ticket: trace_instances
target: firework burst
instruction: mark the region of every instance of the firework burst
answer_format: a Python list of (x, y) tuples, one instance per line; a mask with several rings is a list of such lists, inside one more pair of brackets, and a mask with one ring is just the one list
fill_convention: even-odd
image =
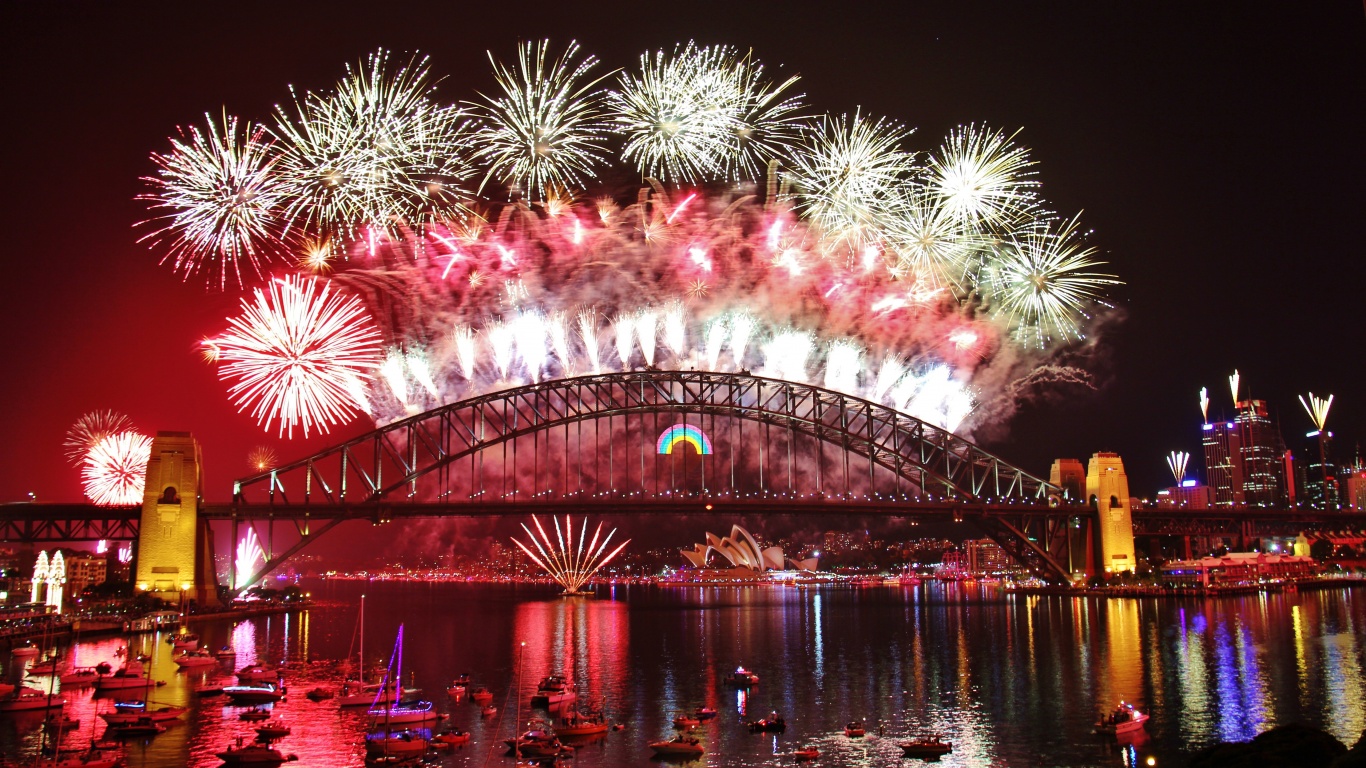
[(256, 446), (249, 451), (248, 456), (248, 462), (254, 471), (259, 472), (263, 472), (275, 466), (278, 461), (278, 455), (274, 450), (266, 446)]
[(84, 463), (91, 449), (106, 438), (119, 433), (133, 431), (132, 421), (125, 415), (112, 410), (93, 411), (82, 416), (68, 429), (64, 443), (66, 455), (73, 465), (78, 466)]
[(1012, 143), (1013, 136), (971, 125), (953, 130), (939, 152), (931, 156), (929, 163), (930, 187), (939, 197), (946, 211), (959, 221), (995, 227), (1015, 224), (1027, 217), (1035, 201), (1034, 189), (1039, 185), (1032, 177), (1034, 164), (1029, 158), (1027, 150)]
[(514, 537), (513, 542), (539, 567), (564, 589), (564, 594), (579, 594), (583, 586), (599, 570), (614, 558), (630, 541), (623, 542), (604, 557), (615, 529), (602, 538), (602, 523), (599, 524), (585, 547), (588, 524), (582, 522), (576, 543), (571, 516), (565, 516), (563, 531), (557, 518), (553, 518), (555, 536), (553, 541), (536, 517), (531, 517), (536, 529), (536, 534), (523, 522), (522, 526), (535, 550)]
[(246, 584), (252, 582), (259, 564), (264, 564), (266, 560), (266, 555), (253, 528), (248, 528), (247, 532), (239, 542), (236, 551), (234, 580), (236, 584)]
[(335, 292), (319, 279), (290, 277), (272, 282), (268, 291), (255, 290), (252, 301), (242, 300), (242, 314), (230, 320), (230, 329), (215, 340), (220, 350), (220, 378), (230, 383), (229, 393), (241, 410), (251, 409), (259, 424), (268, 430), (272, 421), (278, 420), (282, 436), (301, 426), (306, 437), (312, 427), (325, 432), (330, 424), (346, 422), (360, 406), (352, 396), (353, 382), (368, 380), (381, 363), (379, 334), (359, 300)]
[(157, 175), (143, 178), (154, 190), (139, 198), (150, 202), (152, 210), (167, 212), (144, 223), (159, 228), (140, 239), (168, 245), (165, 261), (186, 278), (200, 272), (211, 286), (215, 281), (222, 290), (231, 282), (242, 286), (244, 265), (250, 276), (260, 277), (263, 265), (286, 250), (281, 238), (284, 228), (279, 209), (285, 200), (283, 184), (272, 170), (277, 158), (265, 129), (248, 123), (239, 127), (238, 118), (224, 116), (220, 124), (206, 114), (207, 128), (194, 127), (171, 139), (173, 150), (167, 154), (153, 153), (152, 158), (158, 167)]
[(598, 63), (594, 56), (579, 57), (579, 46), (572, 41), (565, 52), (553, 61), (548, 59), (549, 41), (519, 45), (517, 68), (509, 69), (490, 57), (502, 96), (485, 98), (486, 104), (476, 105), (476, 112), (485, 122), (474, 134), (474, 158), (487, 162), (486, 182), (493, 176), (537, 199), (552, 197), (551, 190), (576, 187), (595, 175), (594, 168), (607, 160), (605, 125), (602, 120), (601, 93), (592, 89), (601, 79), (588, 80), (589, 73)]
[(102, 506), (118, 506), (140, 504), (143, 500), (145, 482), (152, 441), (147, 437), (132, 431), (123, 431), (103, 437), (91, 447), (85, 458), (82, 470), (82, 477), (85, 493), (92, 503)]

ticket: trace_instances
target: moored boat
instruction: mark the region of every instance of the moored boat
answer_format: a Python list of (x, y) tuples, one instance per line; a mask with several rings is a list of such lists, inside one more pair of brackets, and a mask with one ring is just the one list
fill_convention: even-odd
[(431, 739), (430, 742), (433, 747), (440, 748), (463, 745), (469, 742), (471, 738), (470, 733), (457, 730), (434, 735)]
[(142, 663), (134, 659), (129, 659), (110, 675), (99, 677), (94, 683), (96, 691), (125, 690), (125, 689), (150, 687), (152, 683), (149, 677), (145, 675)]
[(242, 668), (236, 675), (239, 682), (276, 682), (280, 680), (281, 674), (277, 668), (271, 665), (257, 663)]
[(255, 704), (276, 702), (283, 698), (283, 693), (271, 683), (260, 683), (253, 685), (245, 685), (225, 686), (222, 691), (236, 704)]
[(110, 725), (120, 725), (134, 723), (141, 719), (146, 718), (154, 722), (164, 722), (177, 719), (188, 710), (184, 707), (172, 706), (168, 705), (157, 709), (149, 709), (145, 702), (116, 702), (115, 707), (116, 711), (99, 715)]
[(259, 741), (266, 741), (279, 739), (291, 734), (292, 730), (290, 726), (283, 721), (279, 720), (275, 720), (266, 723), (256, 728)]
[(242, 737), (238, 737), (235, 743), (216, 755), (226, 765), (278, 766), (286, 762), (297, 760), (297, 756), (292, 754), (287, 756), (270, 746), (265, 744), (255, 743), (246, 743)]
[(271, 716), (269, 711), (257, 708), (253, 708), (243, 712), (239, 716), (239, 720), (251, 722), (258, 722), (268, 720)]
[(110, 724), (106, 730), (106, 736), (114, 738), (132, 738), (146, 736), (154, 736), (166, 731), (167, 727), (154, 721), (150, 717), (142, 716), (131, 722), (115, 724)]
[(590, 736), (607, 732), (611, 725), (601, 713), (591, 712), (579, 713), (575, 711), (561, 718), (559, 724), (554, 727), (554, 732), (558, 737), (566, 738)]
[(197, 650), (189, 650), (174, 658), (175, 663), (181, 668), (186, 668), (208, 666), (213, 666), (219, 663), (217, 656), (203, 649)]
[(572, 683), (562, 676), (553, 675), (542, 679), (539, 684), (536, 692), (531, 699), (531, 705), (536, 706), (553, 706), (572, 701), (576, 698)]
[(649, 746), (656, 755), (665, 756), (699, 756), (704, 754), (705, 750), (698, 739), (686, 737), (681, 734), (675, 739), (650, 743)]
[(741, 665), (734, 672), (727, 676), (726, 682), (736, 687), (745, 688), (758, 684), (759, 680), (759, 676)]
[(470, 699), (473, 704), (484, 705), (490, 703), (493, 698), (493, 694), (486, 687), (479, 687), (470, 693)]
[(434, 711), (432, 703), (427, 701), (420, 701), (410, 704), (396, 704), (373, 708), (368, 711), (372, 727), (384, 724), (408, 725), (435, 722), (438, 718), (438, 714)]
[[(60, 683), (65, 687), (93, 684), (100, 677), (101, 673), (99, 667), (77, 667), (59, 676)], [(107, 672), (109, 668), (105, 665), (105, 671)]]
[(694, 710), (694, 716), (701, 721), (705, 721), (717, 717), (717, 710), (713, 708), (704, 706), (700, 706)]
[(820, 754), (818, 748), (814, 745), (805, 745), (793, 751), (792, 757), (797, 760), (813, 760), (818, 758)]
[(397, 731), (385, 731), (378, 733), (366, 734), (366, 746), (367, 754), (373, 756), (385, 756), (402, 757), (425, 754), (429, 743), (422, 731), (409, 729)]
[(0, 700), (0, 713), (7, 712), (37, 711), (42, 710), (60, 708), (66, 704), (65, 699), (59, 694), (53, 694), (24, 686)]
[(952, 752), (952, 744), (943, 741), (937, 736), (915, 738), (899, 744), (903, 752), (903, 756), (910, 757), (936, 758), (945, 754)]
[(852, 721), (845, 726), (844, 733), (847, 737), (855, 738), (865, 736), (865, 729), (862, 721)]
[(1137, 709), (1134, 705), (1122, 701), (1108, 716), (1103, 716), (1096, 726), (1096, 733), (1116, 736), (1129, 734), (1143, 729), (1149, 715)]

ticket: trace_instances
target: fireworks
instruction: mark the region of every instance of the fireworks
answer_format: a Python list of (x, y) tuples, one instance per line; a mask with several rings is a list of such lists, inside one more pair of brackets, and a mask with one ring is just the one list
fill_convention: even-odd
[[(944, 428), (959, 429), (979, 400), (1028, 377), (1059, 348), (1085, 337), (1116, 278), (1100, 272), (1097, 252), (1083, 243), (1077, 219), (1046, 219), (1033, 161), (1011, 134), (973, 125), (957, 129), (919, 168), (902, 125), (862, 114), (806, 117), (794, 76), (777, 77), (742, 49), (688, 43), (646, 54), (609, 87), (591, 54), (543, 41), (522, 44), (510, 65), (493, 60), (494, 90), (466, 110), (437, 99), (427, 60), (416, 54), (396, 64), (382, 49), (355, 67), (331, 90), (296, 92), (265, 130), (229, 119), (187, 132), (163, 158), (151, 201), (176, 270), (250, 276), (284, 243), (292, 252), (283, 267), (332, 274), (358, 297), (338, 295), (324, 279), (280, 274), (248, 297), (227, 330), (203, 342), (239, 408), (282, 434), (328, 428), (361, 410), (382, 424), (437, 404), (551, 378), (645, 367), (747, 371), (825, 386), (902, 410)], [(651, 177), (630, 203), (584, 188), (613, 160)], [(512, 203), (481, 201), (460, 186), (475, 177), (511, 187)], [(676, 187), (701, 180), (760, 181), (721, 192)]]
[(345, 422), (360, 406), (349, 391), (353, 380), (366, 380), (379, 365), (379, 335), (358, 299), (336, 293), (316, 278), (289, 278), (274, 281), (266, 292), (256, 288), (252, 301), (242, 300), (242, 314), (229, 320), (230, 329), (215, 340), (221, 351), (219, 378), (230, 383), (229, 392), (241, 411), (250, 407), (259, 424), (268, 430), (272, 421), (279, 420), (281, 434), (292, 433), (296, 426), (302, 427), (305, 437), (313, 427), (326, 432), (329, 425)]
[(258, 564), (264, 564), (266, 557), (254, 529), (248, 528), (247, 532), (239, 542), (236, 550), (234, 578), (235, 584), (248, 584), (253, 580)]
[(600, 522), (586, 547), (587, 523), (581, 524), (576, 544), (571, 517), (566, 515), (562, 531), (558, 518), (553, 518), (555, 536), (553, 541), (536, 517), (531, 517), (537, 531), (534, 535), (524, 522), (522, 526), (536, 552), (515, 537), (513, 542), (539, 567), (564, 589), (564, 594), (578, 594), (592, 576), (615, 557), (630, 541), (623, 542), (604, 557), (615, 529), (602, 538), (602, 526)]
[(123, 431), (103, 437), (90, 448), (83, 463), (82, 476), (85, 494), (96, 505), (107, 506), (140, 504), (143, 500), (145, 481), (152, 439), (132, 431)]
[(259, 472), (263, 472), (275, 466), (278, 461), (278, 456), (274, 450), (266, 446), (258, 446), (251, 449), (248, 455), (248, 462), (254, 471)]
[(486, 123), (474, 133), (474, 157), (488, 162), (488, 174), (525, 191), (533, 199), (545, 198), (550, 189), (576, 187), (594, 175), (594, 167), (607, 161), (600, 93), (591, 90), (598, 80), (588, 81), (588, 73), (598, 62), (592, 55), (574, 64), (580, 48), (572, 41), (564, 54), (552, 62), (547, 61), (549, 41), (519, 46), (516, 71), (506, 68), (490, 57), (502, 96), (486, 99), (488, 103), (477, 110)]
[(151, 155), (160, 170), (156, 176), (144, 178), (155, 190), (141, 198), (150, 201), (153, 210), (169, 211), (150, 221), (162, 226), (141, 239), (168, 243), (165, 260), (188, 279), (191, 274), (203, 272), (209, 282), (243, 284), (243, 264), (257, 277), (265, 264), (284, 250), (279, 207), (284, 200), (281, 179), (272, 172), (276, 159), (264, 129), (248, 123), (239, 128), (238, 118), (224, 116), (221, 126), (207, 115), (207, 129), (192, 127), (172, 142), (172, 153)]
[(1190, 457), (1189, 453), (1181, 451), (1171, 451), (1167, 457), (1167, 462), (1168, 466), (1171, 471), (1177, 486), (1181, 486), (1185, 478), (1188, 462)]
[(1322, 432), (1325, 428), (1327, 417), (1333, 401), (1333, 395), (1329, 395), (1326, 399), (1317, 397), (1311, 391), (1307, 397), (1303, 396), (1299, 397), (1301, 403), (1311, 420), (1316, 430)]
[(127, 416), (111, 410), (89, 412), (78, 419), (68, 430), (64, 444), (67, 457), (76, 467), (84, 463), (89, 451), (106, 438), (117, 433), (133, 431), (132, 423)]

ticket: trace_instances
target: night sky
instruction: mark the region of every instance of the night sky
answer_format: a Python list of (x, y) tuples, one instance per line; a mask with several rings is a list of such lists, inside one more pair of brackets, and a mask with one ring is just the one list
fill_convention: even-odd
[(264, 120), (288, 90), (330, 88), (349, 63), (380, 47), (429, 54), (443, 100), (466, 99), (493, 85), (485, 50), (509, 61), (519, 40), (549, 37), (561, 45), (574, 38), (611, 67), (632, 67), (641, 52), (689, 40), (749, 47), (767, 65), (798, 74), (811, 107), (836, 114), (857, 108), (918, 127), (910, 147), (931, 150), (954, 125), (977, 122), (1014, 130), (1038, 162), (1043, 195), (1060, 214), (1079, 212), (1112, 270), (1127, 282), (1111, 294), (1126, 318), (1106, 331), (1093, 370), (1099, 390), (1065, 389), (1021, 412), (1005, 439), (986, 446), (1013, 463), (1045, 476), (1052, 458), (1112, 450), (1124, 456), (1135, 494), (1150, 494), (1169, 480), (1162, 457), (1171, 449), (1199, 450), (1198, 389), (1210, 387), (1213, 416), (1230, 410), (1226, 376), (1238, 367), (1251, 395), (1267, 400), (1293, 448), (1310, 427), (1295, 394), (1336, 394), (1330, 422), (1342, 458), (1366, 435), (1366, 393), (1362, 388), (1361, 299), (1366, 271), (1360, 226), (1366, 219), (1366, 14), (1358, 0), (1307, 3), (898, 3), (886, 14), (865, 3), (827, 3), (821, 13), (777, 3), (477, 3), (343, 5), (276, 2), (153, 4), (33, 2), (3, 4), (4, 268), (0, 281), (0, 389), (7, 448), (0, 476), (0, 500), (79, 500), (78, 472), (65, 461), (60, 444), (70, 423), (89, 410), (110, 408), (127, 413), (142, 431), (191, 430), (203, 444), (209, 500), (225, 500), (253, 445), (270, 445), (284, 459), (297, 458), (369, 428), (360, 422), (306, 442), (279, 440), (236, 411), (195, 346), (237, 310), (237, 293), (211, 293), (157, 265), (160, 255), (135, 242), (146, 208), (134, 198), (177, 125), (200, 124), (206, 111)]

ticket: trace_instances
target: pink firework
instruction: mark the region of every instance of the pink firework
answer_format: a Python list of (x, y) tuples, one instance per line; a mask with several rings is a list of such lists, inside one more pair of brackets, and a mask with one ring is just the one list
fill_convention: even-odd
[(256, 289), (251, 299), (242, 299), (242, 314), (229, 320), (230, 329), (214, 340), (220, 352), (220, 378), (229, 383), (229, 393), (241, 410), (251, 409), (259, 424), (269, 431), (272, 420), (279, 420), (281, 435), (292, 434), (296, 425), (302, 428), (306, 438), (313, 427), (325, 433), (329, 425), (345, 423), (360, 410), (354, 396), (382, 361), (379, 333), (359, 299), (333, 291), (327, 280), (291, 276), (273, 281), (267, 290)]
[(150, 457), (151, 439), (133, 431), (124, 431), (106, 437), (98, 441), (87, 453), (82, 471), (85, 494), (93, 503), (103, 506), (132, 505), (142, 503), (147, 464)]
[(77, 420), (67, 432), (64, 447), (68, 458), (74, 466), (79, 466), (85, 462), (87, 455), (95, 445), (111, 435), (132, 430), (133, 426), (128, 417), (112, 410), (89, 412)]

